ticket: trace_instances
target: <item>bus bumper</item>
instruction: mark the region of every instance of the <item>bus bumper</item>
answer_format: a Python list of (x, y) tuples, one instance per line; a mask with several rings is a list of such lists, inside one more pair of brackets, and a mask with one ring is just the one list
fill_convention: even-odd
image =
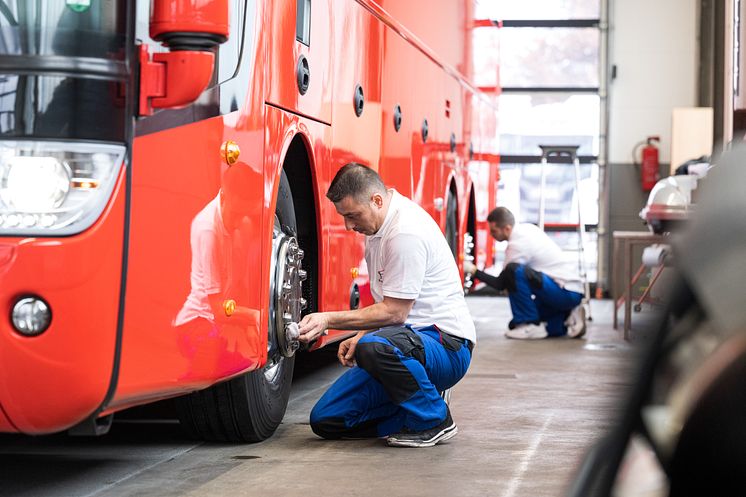
[[(117, 321), (119, 312), (125, 202), (124, 197), (124, 168), (122, 168), (109, 204), (95, 224), (83, 233), (66, 238), (0, 238), (0, 378), (0, 431), (33, 434), (44, 434), (64, 430), (84, 420), (100, 408), (113, 380), (117, 343)], [(19, 298), (30, 295), (42, 298), (50, 307), (52, 316), (49, 328), (39, 335), (31, 337), (16, 332), (11, 320), (12, 308)]]

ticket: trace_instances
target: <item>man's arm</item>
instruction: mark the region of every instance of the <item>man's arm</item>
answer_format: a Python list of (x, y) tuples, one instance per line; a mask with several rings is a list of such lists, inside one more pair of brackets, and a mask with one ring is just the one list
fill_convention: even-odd
[(501, 277), (503, 273), (496, 277), (478, 269), (473, 273), (476, 278), (498, 291), (502, 291), (506, 290), (505, 279)]
[(328, 329), (361, 330), (377, 329), (385, 326), (403, 324), (409, 314), (414, 303), (414, 299), (401, 299), (384, 296), (382, 301), (367, 307), (356, 310), (313, 313), (304, 316), (300, 323), (299, 330), (300, 334), (299, 341), (307, 343), (323, 334)]
[(502, 271), (497, 277), (478, 269), (474, 263), (466, 261), (463, 266), (465, 273), (469, 273), (484, 283), (500, 292), (502, 292), (508, 289), (507, 275), (505, 271)]

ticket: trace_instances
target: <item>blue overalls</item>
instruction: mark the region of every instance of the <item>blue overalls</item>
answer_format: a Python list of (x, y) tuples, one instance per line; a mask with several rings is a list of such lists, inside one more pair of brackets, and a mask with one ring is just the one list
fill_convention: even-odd
[(316, 434), (327, 439), (381, 437), (400, 432), (405, 428), (417, 432), (435, 427), (446, 419), (447, 407), (439, 392), (455, 385), (465, 374), (470, 363), (472, 342), (441, 333), (435, 326), (413, 328), (408, 325), (383, 328), (364, 336), (357, 344), (355, 352), (356, 366), (344, 373), (324, 394), (314, 407), (310, 416), (311, 427)]
[(531, 323), (538, 324), (543, 321), (547, 322), (546, 327), (549, 336), (561, 336), (566, 334), (567, 330), (564, 323), (571, 311), (582, 302), (583, 294), (561, 288), (556, 282), (544, 274), (531, 270), (528, 266), (517, 264), (509, 264), (504, 271), (513, 271), (514, 287), (508, 289), (509, 300), (513, 316), (510, 326), (511, 329), (520, 324)]

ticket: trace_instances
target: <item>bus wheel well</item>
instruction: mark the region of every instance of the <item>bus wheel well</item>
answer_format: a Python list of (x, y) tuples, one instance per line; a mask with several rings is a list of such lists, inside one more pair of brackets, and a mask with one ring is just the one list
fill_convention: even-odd
[(318, 294), (317, 290), (318, 276), (318, 249), (317, 216), (310, 157), (306, 144), (301, 135), (297, 135), (292, 141), (288, 149), (283, 165), (292, 193), (298, 231), (297, 236), (299, 244), (305, 253), (303, 264), (308, 276), (303, 286), (303, 296), (309, 304), (303, 312), (303, 314), (318, 311)]
[(445, 230), (444, 234), (455, 259), (458, 261), (459, 247), (459, 223), (458, 200), (457, 190), (454, 182), (451, 180), (448, 190), (446, 205), (446, 211)]
[(471, 234), (474, 239), (476, 238), (476, 207), (475, 194), (473, 189), (471, 189), (469, 195), (469, 204), (467, 214), (467, 221), (466, 232)]

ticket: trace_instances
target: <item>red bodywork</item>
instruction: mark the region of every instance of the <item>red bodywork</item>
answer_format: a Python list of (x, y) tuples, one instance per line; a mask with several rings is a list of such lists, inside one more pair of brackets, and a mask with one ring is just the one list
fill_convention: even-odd
[[(377, 168), (387, 184), (419, 202), (445, 230), (448, 194), (453, 189), (458, 202), (459, 255), (463, 248), (463, 234), (470, 229), (476, 240), (475, 255), (479, 266), (492, 261), (492, 245), (485, 219), (494, 204), (498, 175), (495, 104), (470, 85), (472, 4), (468, 1), (437, 0), (392, 1), (313, 0), (309, 45), (296, 41), (296, 1), (260, 2), (247, 14), (241, 67), (248, 79), (233, 110), (220, 115), (137, 135), (106, 211), (90, 230), (64, 239), (0, 239), (0, 300), (8, 317), (14, 298), (25, 293), (39, 294), (49, 302), (54, 316), (49, 330), (37, 338), (24, 338), (12, 331), (8, 319), (0, 321), (0, 363), (5, 371), (0, 381), (0, 431), (40, 434), (64, 430), (90, 417), (204, 388), (227, 378), (261, 367), (266, 362), (271, 240), (278, 178), (292, 147), (303, 146), (313, 194), (309, 200), (318, 240), (317, 310), (349, 309), (351, 287), (356, 281), (362, 288), (362, 303), (370, 303), (363, 258), (363, 236), (344, 230), (344, 223), (324, 195), (336, 171), (351, 160)], [(243, 326), (226, 326), (187, 337), (173, 324), (190, 291), (190, 227), (195, 216), (218, 194), (224, 169), (219, 147), (228, 139), (240, 146), (240, 161), (249, 166), (250, 186), (242, 194), (254, 200), (245, 224), (246, 242), (232, 246), (230, 265), (238, 283), (229, 297), (252, 312)], [(310, 86), (303, 96), (297, 91), (296, 70), (300, 54), (310, 62)], [(364, 112), (357, 118), (353, 105), (356, 84), (364, 88)], [(316, 348), (342, 338), (345, 332), (333, 332), (316, 344)], [(393, 129), (394, 106), (402, 108), (401, 130)], [(422, 142), (422, 120), (428, 119), (428, 139)], [(126, 222), (129, 232), (126, 254), (122, 253)], [(120, 289), (124, 278), (125, 291), (120, 310)], [(130, 197), (128, 213), (124, 199), (127, 187)]]

